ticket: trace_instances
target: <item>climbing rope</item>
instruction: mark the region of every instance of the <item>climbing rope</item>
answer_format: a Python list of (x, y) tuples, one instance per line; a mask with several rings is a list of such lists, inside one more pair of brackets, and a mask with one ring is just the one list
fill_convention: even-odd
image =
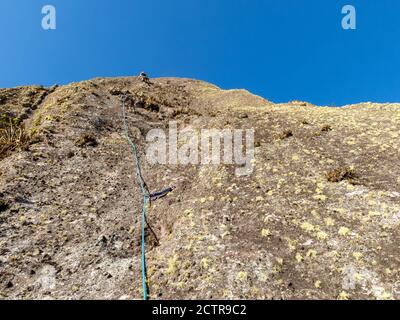
[(135, 144), (131, 138), (129, 134), (129, 128), (126, 116), (125, 105), (125, 101), (126, 97), (124, 95), (121, 100), (122, 108), (122, 113), (124, 125), (125, 136), (131, 147), (132, 153), (135, 161), (136, 171), (136, 176), (138, 183), (140, 187), (143, 198), (143, 203), (141, 213), (141, 261), (143, 300), (147, 300), (148, 291), (147, 282), (146, 262), (145, 253), (145, 233), (146, 215), (147, 209), (149, 202), (150, 197), (146, 189), (145, 183), (141, 173), (140, 158)]
[[(129, 128), (127, 119), (126, 114), (125, 106), (126, 96), (121, 97), (122, 112), (124, 127), (125, 136), (131, 147), (133, 157), (135, 161), (136, 171), (136, 176), (138, 183), (140, 187), (143, 198), (143, 203), (141, 213), (141, 257), (142, 279), (143, 296), (143, 300), (147, 300), (148, 293), (147, 278), (146, 264), (145, 249), (145, 226), (147, 223), (147, 219), (146, 215), (148, 206), (151, 202), (164, 197), (175, 189), (177, 187), (172, 186), (161, 191), (152, 193), (149, 193), (142, 175), (140, 163), (140, 159), (137, 148), (135, 144), (131, 138), (129, 134)], [(158, 241), (156, 236), (152, 230), (150, 226), (149, 227), (150, 231), (152, 232), (157, 241)]]

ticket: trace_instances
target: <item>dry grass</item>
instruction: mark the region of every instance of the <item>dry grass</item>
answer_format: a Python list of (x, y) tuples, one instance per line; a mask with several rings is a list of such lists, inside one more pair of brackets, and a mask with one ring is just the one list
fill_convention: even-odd
[(6, 121), (2, 121), (2, 125), (0, 128), (0, 159), (4, 158), (12, 151), (26, 148), (29, 144), (30, 139), (29, 135), (25, 133), (24, 127), (20, 124), (15, 123), (12, 119), (7, 119)]

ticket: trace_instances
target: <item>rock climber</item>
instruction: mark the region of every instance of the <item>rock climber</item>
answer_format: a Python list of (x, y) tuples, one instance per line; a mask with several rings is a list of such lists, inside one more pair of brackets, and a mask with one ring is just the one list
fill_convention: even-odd
[(148, 84), (150, 83), (149, 77), (148, 77), (146, 73), (142, 71), (139, 75), (139, 79), (144, 82)]

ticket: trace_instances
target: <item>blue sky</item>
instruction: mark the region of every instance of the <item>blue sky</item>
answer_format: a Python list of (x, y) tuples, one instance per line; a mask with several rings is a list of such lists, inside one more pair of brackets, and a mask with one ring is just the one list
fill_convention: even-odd
[[(62, 84), (102, 76), (120, 76), (135, 75), (143, 69), (152, 76), (170, 76), (195, 78), (211, 82), (223, 88), (245, 88), (275, 102), (283, 102), (296, 99), (309, 101), (321, 105), (340, 105), (365, 101), (389, 102), (400, 101), (400, 0), (394, 0), (167, 0), (45, 0), (0, 0), (0, 88), (28, 84)], [(57, 30), (45, 31), (41, 28), (41, 7), (47, 4), (55, 5), (57, 12)], [(357, 30), (343, 30), (341, 26), (341, 8), (348, 3), (356, 7), (357, 13)]]

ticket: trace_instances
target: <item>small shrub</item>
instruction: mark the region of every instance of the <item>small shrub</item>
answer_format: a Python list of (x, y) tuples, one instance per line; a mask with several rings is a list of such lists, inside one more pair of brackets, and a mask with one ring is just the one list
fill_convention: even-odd
[(114, 88), (112, 88), (109, 90), (110, 94), (114, 96), (118, 96), (124, 94), (124, 92), (123, 92), (119, 89), (112, 87)]
[(327, 132), (332, 131), (332, 127), (329, 125), (325, 125), (321, 128), (321, 132)]
[(355, 173), (351, 168), (347, 167), (341, 167), (334, 169), (326, 173), (326, 177), (329, 182), (339, 182), (345, 180), (349, 180), (347, 181), (353, 182), (357, 177)]
[(73, 157), (74, 157), (75, 153), (71, 150), (67, 152), (66, 157), (69, 159)]
[(90, 118), (89, 122), (95, 129), (95, 130), (99, 132), (104, 130), (108, 127), (108, 123), (103, 119), (100, 117), (95, 117), (91, 119)]
[(292, 130), (285, 130), (285, 132), (284, 130), (280, 136), (280, 139), (286, 139), (293, 136), (293, 134)]
[(88, 133), (84, 133), (75, 143), (75, 145), (78, 147), (95, 147), (99, 144), (98, 143), (96, 139), (93, 134)]
[(9, 207), (8, 203), (5, 201), (1, 199), (0, 200), (0, 212), (6, 211)]
[(158, 112), (160, 111), (160, 107), (159, 105), (155, 103), (152, 103), (148, 105), (148, 109), (152, 112)]

